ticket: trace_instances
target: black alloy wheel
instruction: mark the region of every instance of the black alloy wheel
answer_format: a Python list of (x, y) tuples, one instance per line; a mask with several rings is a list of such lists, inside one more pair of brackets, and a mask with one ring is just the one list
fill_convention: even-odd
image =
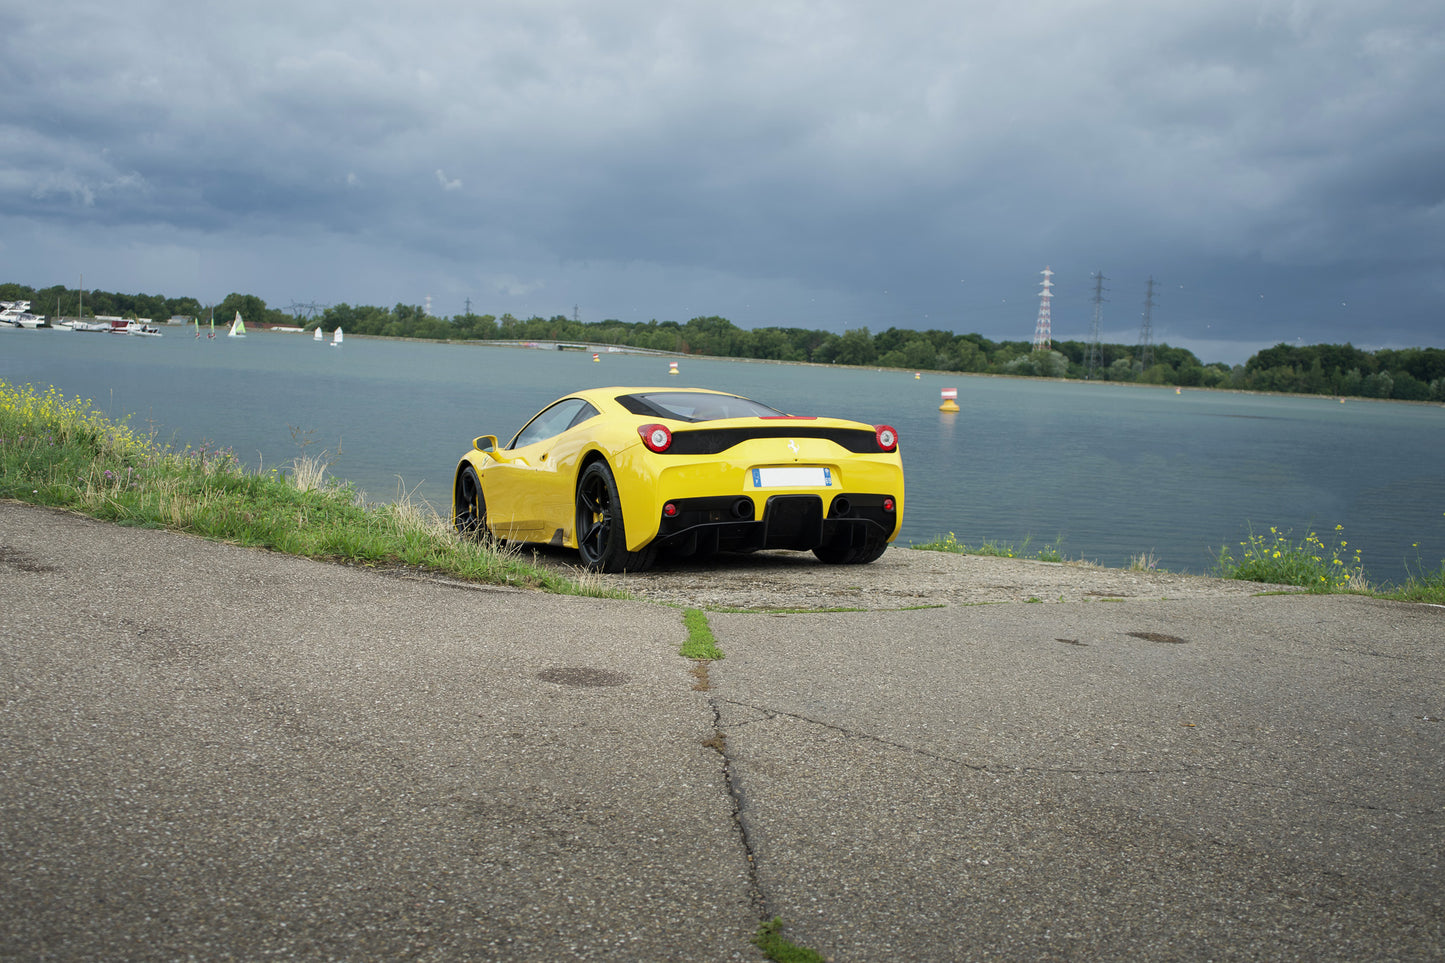
[(588, 570), (610, 573), (627, 571), (638, 572), (650, 567), (655, 556), (655, 547), (650, 544), (638, 552), (628, 552), (619, 494), (612, 473), (605, 462), (595, 461), (585, 467), (579, 477), (576, 493), (575, 532), (582, 563)]
[(458, 481), (455, 501), (456, 505), (454, 523), (456, 530), (462, 537), (480, 541), (487, 536), (485, 500), (479, 478), (474, 468), (468, 465), (463, 471)]

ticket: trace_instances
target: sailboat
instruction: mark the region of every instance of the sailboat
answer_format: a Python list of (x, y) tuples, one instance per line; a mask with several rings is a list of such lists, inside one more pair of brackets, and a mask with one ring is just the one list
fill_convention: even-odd
[(238, 310), (235, 314), (233, 323), (227, 337), (236, 338), (242, 338), (246, 337), (245, 325)]
[(323, 332), (319, 324), (314, 331), (313, 341), (318, 342), (322, 342), (324, 338)]
[(334, 347), (338, 347), (342, 345), (344, 336), (342, 329), (339, 325), (335, 330), (330, 345)]

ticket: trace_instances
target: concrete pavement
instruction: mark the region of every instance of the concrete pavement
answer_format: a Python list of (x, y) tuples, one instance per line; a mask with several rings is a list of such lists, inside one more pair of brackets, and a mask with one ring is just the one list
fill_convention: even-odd
[(156, 959), (760, 960), (749, 940), (761, 919), (782, 916), (786, 936), (835, 960), (1076, 959), (1444, 959), (1445, 611), (1345, 597), (1202, 597), (791, 615), (712, 613), (725, 660), (710, 666), (704, 691), (676, 651), (685, 635), (677, 608), (455, 585), (297, 559), (0, 503), (0, 960)]

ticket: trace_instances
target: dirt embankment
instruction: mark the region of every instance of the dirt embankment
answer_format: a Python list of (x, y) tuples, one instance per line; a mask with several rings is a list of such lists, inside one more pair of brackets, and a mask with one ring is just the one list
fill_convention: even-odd
[[(807, 609), (840, 608), (880, 609), (1008, 602), (1049, 602), (1095, 600), (1106, 598), (1182, 598), (1247, 596), (1268, 588), (1259, 584), (1161, 572), (1136, 572), (1071, 563), (1058, 564), (1022, 559), (961, 555), (895, 547), (871, 565), (822, 565), (810, 553), (766, 552), (749, 555), (723, 555), (707, 563), (691, 562), (660, 566), (643, 574), (588, 576), (640, 598), (689, 606), (752, 609)], [(539, 555), (538, 562), (578, 573), (575, 553), (557, 551)]]

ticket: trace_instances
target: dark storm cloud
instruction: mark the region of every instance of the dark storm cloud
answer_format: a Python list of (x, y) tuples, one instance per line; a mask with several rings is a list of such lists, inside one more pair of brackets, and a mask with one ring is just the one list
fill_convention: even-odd
[(442, 314), (460, 311), (465, 297), (481, 310), (639, 319), (721, 314), (743, 324), (936, 327), (1025, 340), (1031, 336), (1041, 268), (1056, 271), (1055, 333), (1085, 336), (1094, 270), (1110, 277), (1105, 326), (1133, 340), (1148, 277), (1160, 279), (1155, 335), (1231, 361), (1272, 340), (1431, 343), (1445, 292), (1442, 219), (1445, 44), (1434, 3), (1221, 2), (1186, 6), (1131, 2), (685, 4), (275, 2), (216, 9), (148, 0), (123, 5), (63, 1), (0, 12), (10, 54), (0, 64), (0, 249), (9, 279), (49, 285), (83, 272), (103, 287), (214, 297), (249, 290), (272, 302), (433, 303)]

